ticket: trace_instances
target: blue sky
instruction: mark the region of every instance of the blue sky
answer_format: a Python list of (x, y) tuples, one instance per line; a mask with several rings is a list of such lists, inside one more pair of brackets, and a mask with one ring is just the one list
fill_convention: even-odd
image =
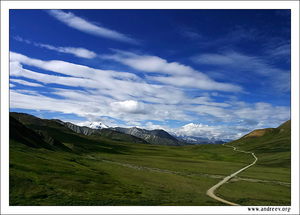
[(136, 126), (149, 129), (161, 128), (179, 135), (189, 135), (230, 139), (235, 139), (257, 128), (276, 127), (290, 118), (290, 63), (291, 34), (290, 17), (290, 10), (108, 10), (10, 10), (10, 111), (24, 112), (43, 118), (58, 118), (83, 125), (88, 121), (101, 121), (110, 126)]

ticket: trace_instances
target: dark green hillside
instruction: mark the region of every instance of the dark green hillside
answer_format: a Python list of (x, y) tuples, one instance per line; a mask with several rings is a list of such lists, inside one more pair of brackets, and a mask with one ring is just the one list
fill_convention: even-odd
[(10, 113), (11, 118), (17, 119), (24, 125), (28, 128), (37, 132), (43, 133), (56, 139), (63, 143), (66, 147), (67, 146), (75, 152), (84, 152), (101, 151), (106, 149), (107, 142), (111, 141), (139, 143), (148, 144), (148, 142), (134, 136), (107, 129), (98, 130), (96, 129), (91, 129), (95, 131), (90, 135), (87, 136), (83, 134), (75, 132), (67, 127), (57, 120), (40, 119), (31, 115), (27, 114), (19, 113)]
[(14, 118), (10, 116), (9, 126), (10, 136), (11, 139), (28, 146), (34, 148), (42, 148), (50, 150), (57, 150), (70, 151), (70, 149), (56, 139), (52, 137), (45, 132), (39, 130), (35, 131), (27, 127)]

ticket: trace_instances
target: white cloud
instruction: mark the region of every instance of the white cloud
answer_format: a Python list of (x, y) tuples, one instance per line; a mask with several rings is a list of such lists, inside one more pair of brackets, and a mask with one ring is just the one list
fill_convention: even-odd
[(212, 116), (223, 121), (230, 122), (228, 121), (234, 120), (235, 115), (232, 109), (228, 109), (221, 107), (205, 105), (192, 105), (187, 107), (186, 108), (186, 109), (195, 113), (200, 116)]
[(192, 88), (196, 88), (206, 90), (215, 90), (227, 92), (238, 92), (242, 91), (242, 87), (236, 85), (225, 83), (221, 83), (205, 77), (199, 77), (196, 73), (195, 76), (171, 76), (167, 77), (159, 76), (148, 76), (146, 77), (150, 80), (154, 80), (161, 83), (171, 85), (178, 87)]
[(112, 102), (110, 105), (112, 111), (116, 112), (127, 113), (142, 114), (146, 114), (147, 112), (147, 108), (145, 104), (141, 102), (139, 102), (132, 100), (126, 100), (128, 101)]
[(278, 125), (290, 119), (290, 108), (285, 106), (273, 106), (268, 103), (260, 102), (252, 105), (247, 104), (247, 107), (238, 107), (233, 111), (236, 117), (240, 119), (255, 119), (259, 122), (264, 123), (261, 125), (270, 126), (273, 124)]
[(124, 79), (127, 81), (137, 81), (142, 82), (143, 80), (136, 75), (132, 73), (122, 72), (118, 72), (110, 70), (104, 70), (96, 69), (81, 65), (67, 62), (58, 60), (45, 61), (37, 59), (30, 58), (24, 55), (14, 52), (10, 52), (10, 59), (11, 65), (14, 64), (16, 65), (13, 66), (21, 68), (17, 64), (23, 64), (36, 67), (45, 70), (66, 75), (71, 76), (83, 78), (92, 79), (99, 81), (99, 84), (105, 84), (105, 78), (113, 78)]
[(215, 137), (219, 136), (220, 130), (218, 133), (216, 127), (211, 127), (207, 125), (199, 124), (189, 123), (176, 130), (175, 132), (178, 136), (182, 135), (183, 136), (188, 135), (186, 136), (204, 137), (212, 137), (212, 135), (215, 135)]
[(95, 52), (87, 50), (87, 49), (79, 47), (56, 47), (52, 45), (40, 43), (36, 43), (36, 42), (33, 43), (29, 40), (24, 39), (18, 36), (17, 35), (14, 39), (20, 42), (24, 42), (28, 44), (32, 44), (35, 46), (43, 48), (47, 48), (47, 49), (56, 51), (62, 53), (66, 53), (75, 55), (77, 57), (86, 58), (91, 59), (96, 57), (97, 55)]
[[(11, 76), (24, 77), (44, 83), (54, 83), (69, 86), (90, 88), (99, 89), (99, 94), (110, 96), (118, 100), (129, 100), (133, 97), (136, 97), (145, 101), (153, 103), (174, 104), (182, 101), (182, 98), (186, 96), (184, 94), (181, 90), (171, 87), (158, 85), (148, 84), (136, 75), (131, 73), (100, 70), (87, 67), (62, 61), (45, 61), (29, 58), (23, 55), (12, 52), (10, 55), (11, 59), (10, 66)], [(55, 72), (61, 74), (67, 75), (72, 77), (67, 77), (55, 75), (52, 75), (35, 72), (22, 68), (22, 64), (33, 66), (46, 70)]]
[(138, 42), (130, 37), (116, 31), (101, 27), (91, 23), (84, 19), (74, 15), (74, 14), (70, 12), (66, 13), (61, 10), (49, 10), (49, 14), (70, 27), (78, 30), (92, 35), (111, 39), (123, 42), (125, 42), (133, 44), (137, 44)]
[[(133, 121), (137, 120), (136, 114), (143, 115), (141, 119), (145, 120), (154, 118), (161, 120), (169, 116), (175, 117), (175, 114), (165, 114), (170, 112), (166, 110), (157, 110), (152, 106), (153, 115), (146, 115), (148, 105), (143, 102), (149, 102), (159, 104), (175, 104), (182, 101), (185, 96), (183, 92), (177, 89), (170, 87), (148, 84), (133, 74), (120, 72), (99, 70), (72, 64), (73, 72), (68, 67), (69, 63), (61, 61), (43, 61), (29, 58), (23, 55), (11, 53), (10, 74), (13, 77), (23, 77), (47, 84), (53, 83), (68, 86), (85, 88), (85, 91), (75, 89), (69, 90), (66, 89), (52, 88), (52, 93), (65, 99), (77, 103), (85, 102), (90, 105), (84, 109), (87, 115), (89, 110), (92, 115), (97, 114), (98, 108), (101, 108), (101, 115), (106, 115), (114, 117), (123, 117), (124, 120)], [(28, 70), (23, 68), (22, 64), (35, 66), (36, 67), (74, 76), (68, 77), (45, 74)], [(177, 110), (172, 106), (166, 106), (163, 108), (170, 110)], [(138, 103), (132, 102), (133, 98), (138, 99)], [(109, 110), (109, 107), (113, 107), (113, 111)], [(131, 100), (131, 102), (123, 102)], [(63, 102), (61, 100), (57, 102)], [(61, 65), (60, 67), (56, 65)]]
[(135, 127), (143, 125), (139, 122), (133, 121), (129, 121), (131, 122), (127, 122), (126, 125), (131, 126), (129, 127), (135, 126)]
[(62, 53), (66, 53), (75, 55), (77, 57), (86, 58), (91, 59), (96, 57), (98, 55), (95, 52), (91, 51), (88, 50), (84, 48), (70, 47), (56, 47), (51, 45), (38, 43), (34, 43), (36, 46), (49, 49), (49, 50), (53, 50)]
[(91, 87), (96, 87), (98, 84), (94, 81), (89, 79), (73, 77), (65, 77), (53, 75), (44, 74), (36, 72), (35, 72), (25, 69), (24, 70), (22, 66), (19, 62), (13, 61), (11, 62), (10, 63), (10, 75), (13, 76), (19, 77), (23, 77), (37, 81), (41, 82), (45, 84), (49, 84), (54, 83), (63, 85), (67, 86), (86, 87), (90, 88)]
[(192, 104), (206, 105), (220, 107), (227, 107), (232, 106), (228, 103), (223, 103), (213, 102), (213, 101), (210, 97), (206, 96), (202, 96), (204, 97), (197, 97), (185, 100), (185, 103)]
[[(79, 104), (74, 102), (56, 99), (40, 95), (34, 91), (32, 91), (32, 94), (26, 94), (22, 91), (10, 90), (10, 107), (13, 108), (32, 109), (37, 110), (41, 110), (56, 111), (66, 113), (77, 113), (79, 116), (81, 113), (77, 111), (78, 109)], [(29, 91), (26, 93), (30, 93)]]
[(44, 61), (37, 59), (30, 58), (24, 55), (13, 52), (10, 52), (10, 61), (13, 62), (15, 61), (24, 64), (31, 66), (34, 66), (45, 70), (72, 76), (80, 77), (89, 78), (93, 77), (95, 75), (95, 71), (87, 66), (79, 65), (63, 61), (54, 60), (50, 61)]
[(173, 62), (170, 63), (163, 59), (156, 56), (144, 55), (140, 55), (130, 52), (118, 50), (113, 50), (117, 53), (114, 55), (106, 55), (102, 56), (102, 58), (107, 59), (111, 59), (119, 62), (138, 70), (151, 73), (163, 73), (171, 75), (191, 75), (195, 73), (195, 72), (191, 67), (180, 64), (181, 63)]
[(10, 79), (11, 82), (19, 83), (20, 84), (29, 86), (34, 87), (43, 87), (43, 85), (37, 83), (29, 82), (24, 80), (18, 79)]
[(154, 124), (151, 122), (147, 122), (145, 126), (143, 128), (150, 130), (161, 129), (168, 131), (166, 130), (170, 129), (166, 126), (158, 125)]
[(203, 73), (195, 70), (192, 67), (181, 64), (177, 62), (168, 62), (164, 59), (160, 58), (156, 56), (142, 55), (138, 55), (134, 53), (118, 50), (113, 50), (117, 53), (109, 56), (106, 55), (101, 58), (114, 60), (131, 67), (137, 70), (150, 73), (155, 73), (166, 74), (169, 76), (154, 76), (150, 75), (146, 76), (148, 80), (156, 81), (165, 84), (178, 87), (182, 87), (195, 88), (207, 90), (214, 90), (230, 92), (237, 92), (242, 91), (241, 87), (233, 84), (216, 82)]
[(237, 139), (241, 137), (252, 130), (250, 130), (240, 126), (216, 125), (217, 126), (210, 125), (190, 123), (175, 129), (171, 129), (170, 132), (171, 132), (178, 136), (190, 136), (204, 138), (213, 139), (211, 138), (225, 140), (230, 139), (228, 140), (233, 140)]

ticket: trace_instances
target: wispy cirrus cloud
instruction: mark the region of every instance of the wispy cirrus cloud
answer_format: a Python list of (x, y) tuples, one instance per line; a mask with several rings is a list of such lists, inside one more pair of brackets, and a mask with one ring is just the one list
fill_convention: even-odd
[(190, 35), (190, 39), (192, 39), (197, 42), (194, 45), (194, 47), (211, 48), (217, 48), (219, 49), (236, 47), (237, 49), (239, 46), (239, 44), (241, 44), (258, 41), (262, 38), (261, 32), (258, 29), (254, 28), (250, 28), (247, 26), (236, 25), (227, 29), (226, 33), (219, 33), (212, 36), (213, 35), (206, 35), (205, 32), (201, 34), (198, 33), (193, 31), (188, 30), (184, 33), (183, 34), (181, 33), (182, 36), (187, 37)]
[(39, 43), (34, 43), (34, 45), (35, 45), (42, 48), (47, 48), (47, 49), (56, 51), (61, 53), (65, 53), (75, 55), (76, 57), (85, 58), (91, 59), (96, 57), (98, 55), (95, 52), (88, 50), (84, 48), (70, 47), (56, 47), (52, 45), (45, 44)]
[(195, 29), (190, 28), (186, 27), (180, 27), (182, 28), (178, 28), (178, 31), (181, 36), (188, 39), (193, 41), (194, 40), (204, 39), (203, 38), (203, 36)]
[(35, 83), (19, 79), (12, 79), (11, 77), (10, 82), (12, 82), (28, 86), (35, 87), (42, 87), (44, 86), (38, 83)]
[(264, 53), (268, 59), (272, 62), (282, 62), (288, 65), (290, 65), (291, 61), (291, 45), (290, 41), (282, 41), (278, 38), (279, 39), (275, 39), (268, 42), (270, 43), (266, 44), (266, 45)]
[(16, 36), (12, 38), (16, 40), (16, 41), (23, 42), (29, 44), (31, 44), (31, 41), (26, 39), (23, 39), (23, 38), (19, 36)]
[[(266, 62), (265, 58), (260, 58), (256, 56), (252, 56), (233, 51), (229, 51), (221, 53), (213, 53), (196, 55), (191, 58), (193, 62), (198, 64), (215, 66), (224, 70), (224, 68), (234, 71), (235, 75), (239, 77), (243, 74), (243, 78), (248, 76), (243, 73), (248, 72), (250, 76), (251, 73), (252, 78), (258, 76), (265, 78), (262, 83), (268, 82), (270, 86), (271, 86), (279, 91), (287, 92), (290, 91), (290, 71), (285, 70), (278, 68), (267, 61)], [(287, 54), (287, 47), (278, 48), (280, 54)]]
[[(134, 98), (143, 98), (145, 101), (153, 103), (176, 103), (181, 101), (181, 98), (185, 95), (179, 90), (171, 87), (155, 85), (147, 83), (137, 76), (131, 73), (101, 70), (62, 61), (44, 61), (30, 58), (20, 54), (12, 52), (10, 66), (11, 76), (28, 78), (40, 82), (47, 84), (53, 83), (67, 86), (78, 87), (83, 87), (89, 89), (102, 90), (98, 93), (120, 100), (126, 100)], [(32, 66), (49, 71), (69, 76), (69, 77), (42, 73), (31, 71), (22, 67), (22, 64)]]
[(17, 36), (13, 38), (17, 41), (22, 42), (29, 44), (31, 44), (37, 47), (44, 48), (62, 53), (72, 54), (73, 55), (77, 57), (91, 59), (96, 57), (97, 55), (95, 52), (88, 50), (84, 48), (78, 47), (57, 47), (52, 45), (40, 43), (34, 42), (32, 42), (29, 40), (21, 38), (23, 37)]
[(98, 26), (84, 19), (77, 16), (70, 12), (65, 12), (61, 10), (49, 10), (48, 13), (55, 18), (70, 27), (78, 30), (92, 35), (106, 38), (118, 41), (123, 42), (134, 44), (138, 44), (138, 41), (126, 35), (110, 29)]
[(172, 62), (170, 63), (166, 60), (156, 56), (148, 55), (141, 55), (131, 52), (113, 49), (113, 51), (116, 53), (112, 55), (106, 55), (100, 56), (101, 58), (114, 60), (123, 64), (131, 67), (137, 70), (150, 73), (164, 73), (170, 75), (191, 75), (195, 73), (194, 69), (188, 66), (183, 65), (177, 62)]
[(167, 60), (161, 58), (156, 56), (146, 55), (140, 55), (130, 52), (118, 50), (114, 50), (117, 53), (112, 55), (99, 56), (105, 59), (110, 59), (131, 67), (137, 70), (149, 73), (165, 74), (168, 76), (156, 75), (154, 76), (150, 75), (146, 75), (147, 79), (168, 85), (171, 85), (176, 87), (180, 87), (195, 88), (207, 90), (216, 90), (230, 92), (242, 92), (242, 87), (233, 84), (216, 82), (205, 74), (190, 67), (177, 62), (167, 62)]
[(203, 64), (219, 66), (226, 66), (232, 68), (234, 68), (245, 71), (253, 71), (262, 75), (264, 75), (268, 76), (272, 74), (277, 69), (270, 66), (265, 62), (263, 60), (253, 56), (249, 56), (244, 54), (233, 51), (228, 51), (220, 54), (218, 53), (214, 53), (202, 54), (194, 56), (191, 58), (193, 62), (200, 64)]

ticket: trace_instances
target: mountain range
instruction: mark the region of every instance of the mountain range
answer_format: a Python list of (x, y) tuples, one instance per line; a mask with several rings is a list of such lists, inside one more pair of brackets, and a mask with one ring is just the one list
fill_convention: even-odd
[(159, 145), (163, 145), (178, 146), (186, 145), (186, 143), (177, 139), (165, 131), (161, 129), (149, 130), (139, 128), (135, 127), (130, 128), (114, 127), (116, 128), (111, 128), (112, 130), (121, 132), (127, 134), (133, 135), (133, 136), (141, 138), (145, 140), (151, 144)]
[(229, 139), (210, 138), (194, 136), (186, 135), (179, 135), (173, 132), (169, 133), (161, 129), (149, 130), (136, 127), (127, 128), (123, 127), (110, 127), (101, 122), (86, 122), (84, 123), (78, 123), (77, 125), (82, 127), (83, 126), (95, 129), (100, 129), (107, 128), (112, 130), (121, 132), (127, 134), (133, 135), (133, 136), (141, 138), (152, 144), (159, 145), (168, 145), (177, 146), (186, 145), (193, 144), (191, 145), (204, 144), (224, 144), (222, 143), (233, 141)]
[(182, 135), (177, 136), (175, 135), (176, 138), (190, 144), (196, 145), (199, 144), (222, 144), (230, 141), (232, 140), (224, 140), (215, 138), (211, 138), (199, 137), (194, 136)]
[[(85, 126), (79, 126), (69, 122), (64, 122), (58, 119), (50, 119), (52, 120), (45, 119), (41, 119), (34, 116), (27, 114), (11, 112), (10, 115), (10, 120), (13, 122), (9, 124), (12, 126), (11, 130), (14, 130), (15, 121), (27, 129), (32, 129), (32, 133), (40, 132), (43, 131), (44, 133), (50, 129), (50, 132), (54, 128), (62, 129), (66, 131), (70, 131), (81, 134), (89, 136), (94, 135), (105, 137), (117, 141), (121, 141), (139, 143), (158, 145), (162, 145), (179, 146), (186, 145), (186, 143), (178, 140), (165, 131), (161, 130), (149, 130), (137, 128), (119, 128), (121, 127), (113, 128), (104, 128), (98, 129), (92, 128)], [(12, 137), (14, 137), (14, 133), (12, 133)]]
[[(57, 146), (59, 145), (57, 140), (52, 138), (46, 131), (41, 129), (41, 127), (58, 127), (66, 129), (73, 132), (85, 135), (96, 135), (108, 138), (113, 140), (158, 145), (181, 146), (186, 145), (209, 144), (221, 144), (232, 141), (230, 140), (224, 140), (212, 138), (210, 139), (202, 137), (197, 137), (184, 135), (176, 136), (176, 134), (172, 135), (161, 129), (150, 130), (134, 127), (130, 128), (118, 127), (109, 127), (101, 122), (92, 122), (84, 123), (88, 126), (81, 126), (68, 122), (64, 122), (58, 119), (41, 119), (28, 114), (11, 112), (10, 115), (10, 123), (13, 127), (11, 130), (13, 137), (20, 138), (20, 133), (16, 132), (23, 127), (26, 134), (30, 133), (27, 129), (33, 129), (31, 133), (35, 133), (38, 137), (32, 138), (35, 139), (43, 138), (41, 139), (49, 139), (48, 142), (50, 141), (55, 142)], [(259, 129), (247, 134), (240, 139), (259, 137), (277, 131), (278, 128), (269, 128), (265, 129)], [(289, 121), (285, 123), (291, 123)], [(53, 144), (49, 144), (53, 147)]]
[(109, 127), (101, 122), (89, 122), (83, 123), (87, 126), (81, 126), (68, 122), (64, 122), (58, 119), (50, 119), (52, 120), (38, 118), (29, 114), (17, 113), (13, 112), (9, 114), (20, 122), (31, 127), (50, 125), (62, 126), (74, 132), (85, 135), (95, 135), (104, 136), (112, 139), (121, 141), (125, 139), (134, 142), (139, 142), (147, 144), (159, 145), (180, 146), (194, 144), (213, 144), (224, 143), (223, 141), (211, 140), (203, 138), (191, 137), (173, 136), (167, 132), (161, 129), (150, 130), (134, 127), (130, 128), (116, 127)]

